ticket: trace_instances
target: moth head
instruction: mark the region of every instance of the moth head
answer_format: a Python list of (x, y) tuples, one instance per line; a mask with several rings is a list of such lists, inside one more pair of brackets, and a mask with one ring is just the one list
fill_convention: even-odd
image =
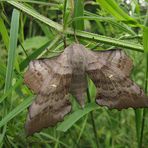
[(67, 53), (69, 53), (68, 58), (69, 56), (69, 62), (70, 62), (72, 66), (77, 67), (82, 67), (83, 66), (84, 67), (86, 65), (87, 61), (85, 54), (86, 54), (85, 47), (82, 45), (78, 44), (74, 44), (70, 46), (66, 49), (70, 52)]

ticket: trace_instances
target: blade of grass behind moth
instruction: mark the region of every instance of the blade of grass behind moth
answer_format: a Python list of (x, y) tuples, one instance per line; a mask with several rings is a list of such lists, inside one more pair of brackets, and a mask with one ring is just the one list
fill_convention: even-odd
[[(144, 47), (145, 59), (145, 68), (146, 66), (145, 71), (145, 92), (147, 95), (148, 91), (147, 89), (148, 85), (147, 87), (148, 83), (148, 40), (147, 42), (148, 36), (148, 27), (144, 27), (143, 30), (143, 43)], [(147, 109), (143, 109), (142, 123), (141, 127), (140, 140), (140, 145), (139, 143), (140, 147), (142, 147), (142, 143), (144, 135), (143, 131), (144, 132), (145, 121), (146, 113)], [(147, 17), (147, 22), (145, 22), (147, 25), (148, 21), (148, 15)]]
[[(143, 49), (143, 47), (142, 46), (138, 44), (134, 44), (130, 42), (117, 39), (113, 38), (100, 35), (97, 34), (84, 31), (82, 31), (78, 30), (77, 32), (76, 30), (76, 35), (78, 36), (92, 40), (95, 40), (101, 42), (99, 43), (103, 43), (115, 46), (126, 48), (130, 50), (132, 50), (140, 52), (144, 52)], [(73, 31), (72, 30), (68, 30), (66, 31), (70, 34), (73, 34)]]
[(47, 42), (41, 47), (37, 49), (31, 54), (23, 61), (22, 61), (20, 65), (20, 69), (21, 71), (28, 65), (30, 61), (38, 57), (40, 57), (44, 54), (46, 54), (44, 53), (48, 51), (46, 49), (48, 48), (49, 49), (53, 47), (59, 40), (61, 36), (59, 35), (58, 35), (53, 39), (55, 40), (51, 40)]
[[(80, 17), (84, 15), (84, 1), (82, 0), (75, 0), (74, 3), (75, 1), (74, 6), (74, 17)], [(90, 112), (92, 126), (94, 134), (94, 137), (96, 141), (96, 146), (99, 147), (99, 143), (97, 134), (95, 122), (93, 112)], [(75, 32), (77, 30), (82, 30), (83, 32), (84, 28), (84, 20), (82, 19), (80, 20), (75, 20), (74, 23), (74, 28)], [(91, 97), (89, 91), (89, 89), (87, 89), (87, 95), (88, 101), (90, 104), (91, 100)], [(76, 39), (77, 41), (77, 38)]]
[(65, 132), (69, 129), (81, 118), (93, 110), (94, 110), (98, 109), (98, 105), (94, 103), (90, 103), (86, 105), (84, 109), (79, 109), (73, 113), (69, 115), (65, 118), (63, 122), (59, 123), (57, 127), (57, 130)]
[[(9, 89), (11, 87), (13, 76), (13, 71), (15, 59), (16, 55), (15, 57), (15, 52), (17, 45), (18, 30), (19, 26), (19, 14), (20, 14), (18, 10), (14, 9), (12, 15), (11, 26), (10, 33), (10, 37), (9, 46), (8, 53), (7, 66), (6, 73), (5, 82), (4, 93), (6, 93)], [(7, 124), (5, 124), (3, 129), (4, 129), (2, 133), (3, 136), (1, 137), (0, 142), (1, 143), (4, 137), (6, 131), (5, 127), (6, 129)], [(8, 108), (5, 103), (4, 101), (3, 103), (4, 113), (4, 117), (2, 118), (5, 118), (5, 114), (7, 114), (7, 110)], [(8, 96), (9, 100), (10, 102), (11, 100), (11, 94)]]
[[(39, 58), (45, 55), (46, 55), (47, 52), (51, 52), (50, 51), (53, 47), (55, 49), (57, 47), (57, 43), (59, 46), (59, 43), (58, 43), (61, 38), (61, 36), (62, 35), (58, 34), (53, 38), (55, 39), (51, 39), (51, 41), (47, 48), (47, 50), (45, 50), (38, 56)], [(56, 46), (55, 47), (55, 45), (56, 45)]]
[(46, 43), (41, 47), (37, 49), (24, 60), (20, 63), (20, 69), (21, 71), (28, 65), (30, 61), (38, 57), (48, 46), (50, 41), (49, 41)]

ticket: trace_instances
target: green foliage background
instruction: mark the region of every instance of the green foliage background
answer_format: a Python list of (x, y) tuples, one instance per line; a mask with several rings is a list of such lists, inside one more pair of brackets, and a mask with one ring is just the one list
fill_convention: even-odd
[(93, 50), (106, 50), (115, 47), (121, 47), (133, 60), (134, 66), (131, 77), (137, 83), (147, 92), (148, 70), (148, 1), (146, 0), (141, 4), (136, 0), (131, 0), (130, 5), (121, 0), (49, 0), (51, 1), (44, 0), (40, 1), (30, 0), (16, 0), (12, 1), (2, 0), (0, 2), (0, 146), (8, 148), (11, 147), (56, 147), (82, 147), (120, 148), (124, 147), (131, 148), (141, 147), (146, 148), (148, 145), (148, 119), (146, 109), (139, 109), (135, 110), (130, 108), (122, 111), (110, 110), (105, 107), (100, 107), (95, 104), (95, 87), (90, 81), (89, 86), (89, 90), (91, 102), (87, 101), (85, 108), (82, 110), (74, 99), (71, 99), (73, 106), (73, 112), (65, 117), (64, 121), (52, 128), (45, 129), (38, 133), (26, 138), (24, 128), (27, 112), (27, 108), (31, 103), (34, 98), (33, 94), (26, 86), (23, 82), (23, 76), (26, 68), (29, 62), (34, 59), (44, 57), (51, 57), (61, 53), (64, 49), (64, 46), (68, 45), (78, 40), (80, 43)]

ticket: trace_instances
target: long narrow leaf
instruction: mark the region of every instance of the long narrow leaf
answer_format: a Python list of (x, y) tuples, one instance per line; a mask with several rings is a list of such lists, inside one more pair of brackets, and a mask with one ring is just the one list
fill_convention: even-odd
[[(146, 66), (145, 73), (145, 92), (147, 95), (148, 89), (147, 91), (148, 83), (148, 27), (144, 27), (143, 32), (143, 42), (145, 57), (145, 68)], [(143, 134), (145, 125), (145, 118), (147, 109), (143, 109), (142, 124), (141, 129), (140, 140), (139, 147), (142, 147), (143, 138)], [(148, 18), (146, 24), (146, 26), (148, 22)]]
[[(117, 39), (114, 38), (114, 39), (110, 37), (103, 36), (96, 34), (83, 31), (76, 31), (76, 35), (82, 37), (89, 39), (98, 41), (102, 43), (104, 43), (115, 46), (126, 48), (137, 51), (141, 52), (145, 52), (143, 50), (143, 47), (140, 45), (134, 44), (130, 42)], [(73, 33), (70, 29), (68, 32), (72, 34), (73, 34)]]
[(8, 55), (8, 60), (6, 73), (5, 88), (5, 93), (10, 87), (12, 82), (13, 74), (13, 69), (15, 60), (15, 56), (17, 55), (15, 55), (17, 44), (18, 33), (19, 23), (19, 11), (15, 9), (14, 10), (12, 16), (11, 26), (10, 35), (10, 41)]
[[(74, 6), (75, 4), (74, 9), (74, 17), (79, 17), (85, 15), (83, 14), (84, 12), (84, 7), (83, 9), (84, 5), (83, 2), (84, 4), (83, 0), (75, 0), (74, 3), (75, 1)], [(78, 20), (74, 21), (74, 28), (77, 30), (84, 30), (84, 20), (80, 19), (82, 20)]]
[(8, 34), (7, 29), (2, 18), (0, 18), (0, 31), (5, 45), (8, 50), (9, 44), (9, 38)]
[(17, 82), (13, 85), (15, 86), (10, 87), (0, 98), (0, 105), (4, 100), (5, 99), (9, 96), (9, 94), (13, 93), (11, 92), (13, 91), (22, 84), (23, 80), (22, 78), (18, 79)]
[[(6, 72), (5, 85), (4, 89), (4, 93), (6, 93), (8, 91), (12, 84), (13, 75), (13, 71), (15, 59), (15, 53), (17, 45), (18, 30), (19, 26), (19, 14), (20, 14), (18, 10), (14, 9), (12, 15), (11, 25), (10, 34), (10, 39), (8, 53), (7, 67)], [(7, 124), (5, 124), (3, 129), (2, 136), (0, 139), (0, 143), (1, 143), (5, 135), (6, 129)], [(4, 110), (4, 116), (7, 112), (7, 108), (4, 102), (3, 106)], [(9, 98), (10, 100), (11, 98), (11, 93)]]
[(67, 117), (63, 122), (58, 125), (57, 130), (65, 132), (74, 124), (81, 118), (90, 112), (97, 109), (98, 107), (98, 105), (94, 103), (89, 103), (84, 109), (80, 109), (76, 111)]
[(48, 25), (52, 27), (61, 32), (62, 30), (62, 26), (59, 24), (39, 14), (39, 13), (32, 9), (27, 7), (24, 5), (20, 3), (13, 1), (7, 1), (8, 3), (14, 6), (30, 15), (34, 17)]
[(24, 60), (22, 62), (20, 65), (20, 70), (22, 70), (29, 64), (30, 60), (32, 60), (38, 57), (48, 46), (50, 41), (47, 42), (41, 47), (36, 50)]
[(102, 7), (105, 9), (117, 19), (123, 21), (130, 21), (131, 23), (131, 21), (135, 23), (136, 21), (121, 9), (118, 5), (114, 0), (97, 0), (97, 1), (101, 6)]
[[(85, 38), (94, 40), (99, 41), (99, 42), (108, 44), (120, 47), (124, 47), (130, 49), (137, 50), (135, 51), (143, 52), (143, 47), (141, 45), (130, 43), (129, 42), (116, 39), (115, 39), (108, 37), (99, 35), (92, 33), (91, 33), (84, 31), (77, 31), (76, 34), (78, 36)], [(61, 32), (62, 30), (62, 26), (60, 24), (56, 23), (53, 21), (43, 16), (38, 13), (34, 12), (33, 10), (28, 7), (27, 7), (24, 5), (13, 1), (9, 1), (7, 2), (14, 6), (30, 15), (44, 23), (56, 29)], [(67, 29), (66, 33), (74, 35), (74, 31), (71, 29)]]
[(143, 32), (143, 40), (144, 52), (147, 53), (148, 53), (148, 27), (144, 27)]
[(43, 46), (37, 49), (31, 54), (23, 61), (22, 62), (20, 65), (20, 69), (22, 70), (28, 65), (30, 61), (38, 57), (42, 57), (40, 56), (43, 55), (46, 51), (47, 47), (49, 49), (53, 47), (60, 38), (62, 36), (57, 35), (54, 40), (53, 39), (51, 43), (51, 41), (46, 42)]
[(0, 75), (4, 78), (5, 78), (6, 70), (6, 68), (2, 60), (0, 60)]
[(25, 99), (23, 102), (14, 109), (7, 114), (0, 122), (0, 127), (4, 126), (6, 124), (12, 119), (27, 108), (31, 103), (33, 98), (31, 95), (30, 97), (26, 98)]

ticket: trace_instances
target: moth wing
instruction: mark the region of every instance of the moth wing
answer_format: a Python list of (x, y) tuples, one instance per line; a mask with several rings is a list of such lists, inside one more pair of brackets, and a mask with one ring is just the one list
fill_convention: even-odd
[[(32, 104), (29, 109), (29, 112), (26, 123), (26, 132), (28, 136), (33, 134), (34, 132), (38, 132), (43, 128), (50, 127), (48, 126), (53, 126), (58, 122), (63, 120), (64, 116), (70, 112), (71, 110), (71, 105), (68, 99), (69, 95), (70, 94), (68, 94), (71, 81), (71, 77), (72, 73), (71, 68), (68, 63), (67, 58), (67, 54), (63, 53), (58, 57), (50, 59), (36, 60), (30, 63), (29, 68), (25, 75), (25, 81), (28, 86), (37, 94), (37, 96), (35, 100)], [(29, 75), (32, 74), (32, 76)]]
[(87, 72), (90, 77), (94, 83), (96, 87), (97, 91), (96, 101), (99, 105), (104, 106), (108, 106), (109, 108), (113, 108), (120, 109), (132, 107), (133, 108), (148, 107), (148, 97), (145, 96), (143, 90), (135, 83), (131, 80), (129, 76), (132, 68), (132, 63), (131, 59), (121, 50), (117, 49), (116, 50), (112, 50), (99, 52), (95, 52), (89, 51), (91, 56), (89, 57), (90, 61), (88, 59), (88, 63)]

